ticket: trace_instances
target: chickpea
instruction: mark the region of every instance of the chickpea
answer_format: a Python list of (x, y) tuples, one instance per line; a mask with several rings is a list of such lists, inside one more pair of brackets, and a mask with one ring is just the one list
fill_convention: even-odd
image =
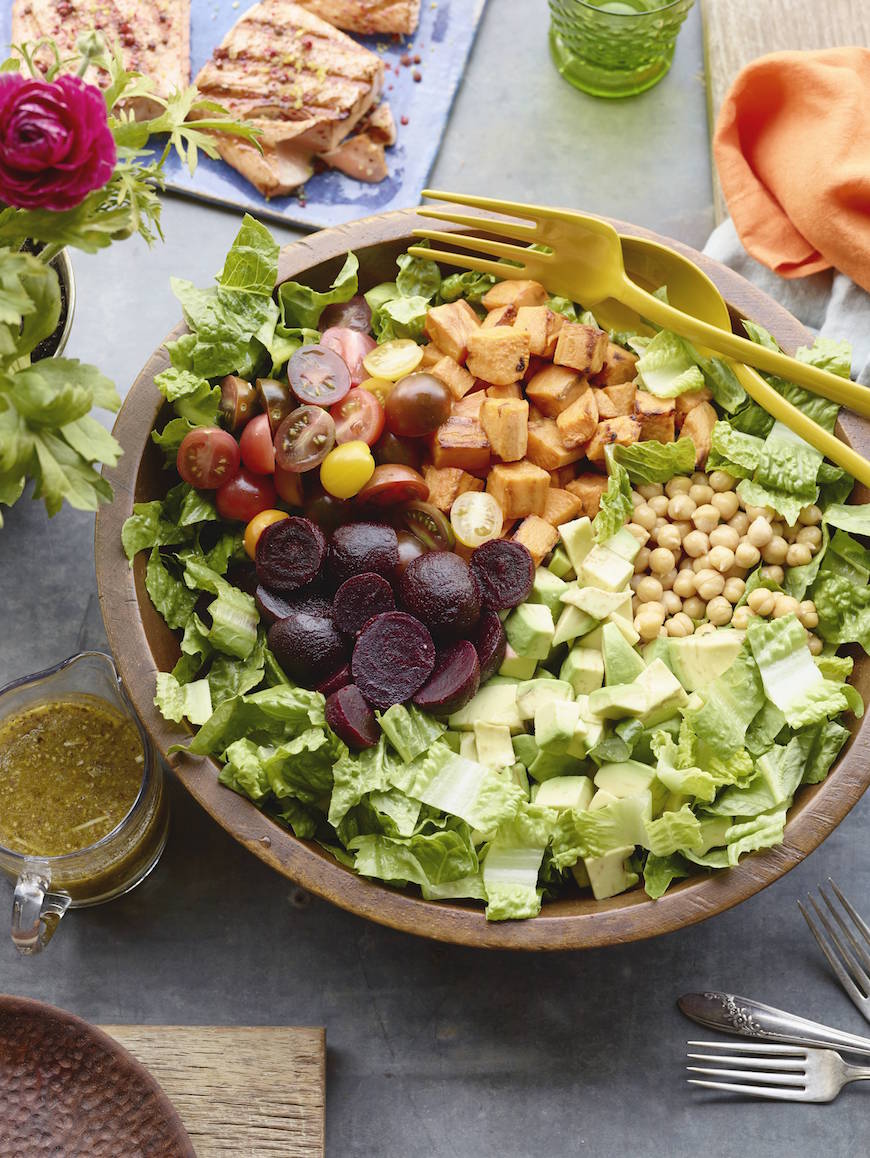
[(665, 493), (669, 498), (673, 498), (679, 495), (687, 495), (692, 484), (689, 478), (682, 476), (678, 476), (668, 481), (665, 485)]
[(822, 520), (822, 513), (820, 509), (817, 505), (811, 505), (802, 509), (798, 518), (798, 522), (803, 526), (814, 526), (820, 524)]
[(740, 539), (738, 532), (727, 524), (717, 526), (709, 535), (709, 540), (712, 547), (722, 546), (735, 551)]
[(789, 546), (786, 557), (786, 562), (789, 567), (794, 567), (806, 565), (812, 560), (812, 552), (808, 544), (795, 542)]
[(709, 539), (707, 534), (700, 530), (694, 530), (685, 536), (682, 542), (682, 547), (686, 554), (691, 557), (696, 558), (708, 552), (710, 547)]
[(689, 491), (689, 496), (698, 506), (710, 504), (714, 493), (712, 488), (706, 484), (693, 484)]
[(692, 521), (697, 529), (708, 534), (720, 523), (720, 514), (716, 507), (709, 504), (703, 504), (696, 509), (692, 516)]
[(750, 622), (755, 616), (751, 609), (747, 605), (743, 605), (734, 609), (731, 621), (731, 625), (738, 630), (745, 630)]
[(681, 598), (688, 598), (696, 593), (696, 578), (694, 572), (688, 569), (684, 569), (679, 571), (673, 585), (673, 592)]
[(718, 626), (723, 626), (731, 621), (733, 610), (732, 606), (722, 594), (711, 599), (707, 605), (707, 617), (710, 622)]
[(709, 554), (705, 552), (705, 554), (696, 558), (692, 562), (692, 569), (696, 576), (699, 572), (710, 569), (710, 563)]
[(682, 521), (689, 520), (693, 514), (697, 505), (688, 493), (680, 493), (670, 499), (668, 505), (668, 514), (671, 519), (675, 521)]
[(634, 536), (643, 548), (650, 536), (649, 531), (638, 523), (631, 522), (627, 524), (627, 531)]
[(664, 547), (657, 547), (651, 552), (649, 561), (651, 571), (657, 574), (665, 574), (674, 569), (676, 560), (672, 551)]
[(681, 543), (687, 534), (691, 533), (694, 528), (690, 520), (677, 520), (670, 524), (677, 529), (680, 535)]
[(690, 617), (683, 612), (679, 612), (669, 619), (666, 624), (667, 632), (669, 636), (678, 638), (682, 637), (686, 637), (694, 633), (694, 625)]
[(796, 526), (791, 526), (785, 524), (782, 531), (782, 535), (786, 540), (790, 544), (796, 541), (799, 528)]
[(662, 603), (668, 616), (674, 615), (682, 610), (682, 599), (671, 590), (666, 590), (663, 595), (662, 599)]
[(781, 520), (773, 520), (770, 525), (773, 537), (784, 537), (785, 523)]
[(682, 540), (679, 530), (674, 524), (666, 523), (663, 527), (659, 528), (656, 533), (656, 539), (658, 546), (679, 553), (681, 548)]
[(708, 485), (708, 479), (706, 473), (699, 471), (695, 471), (691, 477), (691, 483), (694, 485)]
[(709, 485), (715, 492), (722, 493), (734, 490), (736, 480), (727, 472), (720, 470), (714, 470), (709, 475)]
[(727, 571), (722, 573), (726, 580), (734, 578), (741, 580), (745, 579), (748, 570), (735, 564)]
[(654, 529), (657, 516), (655, 511), (646, 503), (635, 508), (633, 514), (633, 522), (641, 526), (645, 529), (650, 532)]
[(657, 516), (655, 526), (653, 529), (653, 536), (655, 536), (657, 531), (658, 531), (664, 527), (670, 525), (665, 517), (661, 516)]
[(745, 509), (748, 516), (751, 522), (758, 518), (760, 518), (769, 523), (775, 518), (774, 512), (769, 507), (761, 506), (754, 506), (748, 505)]
[(728, 520), (728, 525), (734, 528), (741, 537), (745, 536), (748, 530), (750, 524), (750, 520), (744, 511), (738, 511), (733, 517)]
[(646, 500), (644, 498), (638, 491), (632, 490), (631, 497), (633, 508), (644, 504)]
[(708, 622), (704, 622), (697, 627), (694, 634), (698, 636), (706, 635), (715, 633), (717, 629), (715, 624)]
[(709, 553), (709, 559), (711, 567), (720, 574), (728, 571), (734, 566), (735, 560), (735, 555), (733, 550), (725, 546), (714, 546)]
[(726, 578), (725, 585), (723, 589), (723, 596), (732, 604), (736, 604), (742, 597), (744, 593), (746, 585), (743, 579), (735, 577)]
[(796, 613), (803, 626), (809, 630), (816, 628), (818, 626), (819, 618), (814, 602), (809, 599), (800, 603)]
[(735, 562), (740, 566), (748, 569), (757, 565), (761, 557), (759, 549), (748, 540), (748, 538), (744, 538), (740, 542), (735, 551)]
[(640, 609), (643, 605), (635, 594), (631, 599), (632, 611), (633, 616), (636, 616)]
[(640, 577), (635, 590), (639, 600), (643, 603), (657, 602), (661, 600), (663, 592), (663, 588), (661, 582), (653, 576), (646, 575)]
[(782, 536), (774, 536), (762, 550), (762, 557), (766, 563), (778, 565), (785, 562), (788, 551), (788, 545)]
[(638, 586), (642, 580), (646, 575), (636, 573), (630, 578), (629, 585), (631, 590), (636, 594)]
[(664, 591), (672, 590), (674, 581), (675, 581), (678, 573), (675, 567), (666, 573), (658, 576), (658, 577), (663, 587)]
[(807, 526), (799, 529), (796, 538), (797, 544), (806, 544), (811, 550), (814, 554), (821, 547), (822, 539), (822, 531), (816, 526)]
[(777, 584), (781, 585), (784, 580), (784, 571), (782, 567), (778, 565), (769, 565), (761, 568), (760, 573), (761, 577)]
[(704, 618), (706, 607), (705, 601), (696, 595), (695, 595), (683, 601), (683, 612), (687, 614), (692, 620), (699, 620)]
[(659, 494), (647, 500), (647, 504), (655, 513), (659, 517), (664, 517), (668, 511), (669, 500), (660, 490)]
[(696, 576), (696, 588), (698, 596), (706, 602), (721, 594), (724, 589), (725, 580), (719, 572), (711, 568), (700, 572)]
[(769, 616), (773, 613), (775, 606), (775, 594), (767, 589), (762, 587), (758, 587), (751, 591), (747, 598), (747, 604), (752, 612), (757, 615), (765, 618)]
[(739, 499), (734, 491), (726, 491), (724, 492), (714, 493), (711, 501), (711, 505), (715, 506), (720, 513), (721, 518), (726, 521), (734, 517), (739, 512)]
[(775, 598), (775, 604), (773, 614), (773, 618), (781, 618), (787, 615), (796, 613), (799, 607), (798, 601), (791, 596), (780, 593), (776, 593)]
[(820, 655), (823, 649), (823, 642), (816, 634), (809, 633), (807, 642), (811, 654), (815, 656)]
[(660, 603), (649, 603), (642, 607), (635, 617), (634, 622), (635, 629), (643, 640), (648, 642), (657, 637), (665, 619), (665, 609)]
[(663, 495), (664, 491), (662, 484), (656, 483), (651, 483), (636, 487), (638, 492), (647, 501), (653, 498)]
[(748, 541), (757, 548), (761, 549), (767, 546), (773, 537), (773, 533), (770, 524), (766, 520), (759, 516), (754, 519), (751, 523), (746, 534)]
[(635, 576), (639, 576), (645, 574), (648, 569), (650, 550), (646, 547), (641, 547), (635, 559), (634, 568)]

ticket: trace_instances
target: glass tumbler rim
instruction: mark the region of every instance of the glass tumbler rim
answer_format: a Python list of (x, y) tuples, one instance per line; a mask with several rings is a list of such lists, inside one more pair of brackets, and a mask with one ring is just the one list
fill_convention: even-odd
[(572, 0), (573, 3), (592, 12), (596, 12), (606, 17), (619, 19), (623, 18), (634, 19), (641, 17), (655, 16), (684, 4), (687, 0), (662, 0), (658, 7), (645, 11), (621, 12), (609, 11), (600, 7), (600, 3), (594, 3), (589, 0)]

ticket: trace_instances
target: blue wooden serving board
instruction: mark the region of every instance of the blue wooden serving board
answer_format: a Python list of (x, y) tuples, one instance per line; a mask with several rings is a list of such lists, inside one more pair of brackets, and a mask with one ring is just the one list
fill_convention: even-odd
[[(224, 163), (201, 156), (195, 174), (191, 176), (174, 155), (167, 162), (167, 188), (191, 197), (248, 211), (257, 216), (313, 229), (338, 225), (363, 216), (416, 205), (433, 164), (484, 8), (485, 0), (422, 0), (417, 32), (396, 42), (390, 35), (354, 37), (385, 60), (384, 96), (391, 106), (398, 130), (397, 144), (387, 150), (388, 177), (379, 184), (365, 184), (334, 170), (315, 174), (304, 186), (304, 202), (296, 195), (267, 200), (236, 171)], [(249, 4), (240, 0), (191, 0), (191, 74), (193, 78)], [(10, 43), (11, 3), (0, 9), (0, 40)], [(403, 66), (402, 56), (420, 56), (420, 65)], [(419, 70), (420, 82), (413, 81), (414, 71)]]

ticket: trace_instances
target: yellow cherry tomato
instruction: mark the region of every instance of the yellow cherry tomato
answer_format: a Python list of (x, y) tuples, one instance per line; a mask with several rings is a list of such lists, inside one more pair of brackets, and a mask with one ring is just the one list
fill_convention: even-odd
[(411, 339), (394, 339), (377, 346), (364, 357), (363, 364), (368, 374), (375, 378), (386, 379), (393, 382), (413, 372), (421, 363), (423, 356), (422, 348)]
[(386, 379), (380, 378), (368, 378), (360, 384), (361, 388), (366, 390), (375, 396), (383, 407), (388, 396), (394, 387), (395, 383)]
[(368, 444), (361, 440), (354, 440), (337, 446), (327, 455), (320, 467), (320, 481), (326, 491), (337, 498), (348, 499), (356, 495), (374, 474), (375, 463)]
[(498, 538), (501, 532), (503, 523), (503, 513), (498, 503), (492, 495), (486, 492), (469, 492), (458, 495), (451, 508), (450, 519), (457, 540), (466, 547), (475, 548), (490, 540)]
[(244, 534), (244, 548), (247, 554), (251, 559), (255, 559), (256, 546), (261, 534), (266, 527), (274, 523), (289, 517), (287, 512), (276, 509), (266, 509), (254, 516), (246, 526)]

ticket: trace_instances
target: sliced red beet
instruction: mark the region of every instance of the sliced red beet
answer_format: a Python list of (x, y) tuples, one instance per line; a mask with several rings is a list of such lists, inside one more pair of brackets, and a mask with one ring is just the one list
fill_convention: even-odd
[(518, 606), (528, 598), (534, 582), (535, 568), (531, 554), (523, 544), (510, 540), (494, 539), (477, 548), (472, 554), (470, 565), (478, 585), (484, 607), (497, 610)]
[(379, 614), (396, 609), (392, 588), (387, 580), (382, 576), (372, 572), (365, 572), (348, 579), (339, 587), (334, 597), (333, 608), (334, 619), (338, 628), (346, 634), (356, 636), (369, 619)]
[(327, 724), (350, 748), (359, 749), (375, 746), (379, 739), (380, 731), (374, 713), (358, 688), (353, 684), (348, 684), (331, 694), (326, 701), (325, 714)]
[(346, 661), (346, 648), (343, 638), (330, 618), (311, 615), (302, 611), (293, 611), (290, 615), (278, 621), (270, 627), (267, 636), (267, 643), (282, 668), (290, 678), (307, 687), (312, 687), (332, 673)]
[(249, 594), (254, 596), (258, 583), (256, 572), (253, 564), (243, 563), (231, 566), (226, 576), (228, 582)]
[(480, 685), (480, 667), (475, 646), (469, 641), (462, 640), (452, 644), (439, 653), (431, 676), (414, 696), (412, 701), (421, 709), (437, 714), (448, 714), (457, 711), (468, 703), (476, 693)]
[(256, 568), (260, 583), (274, 591), (283, 593), (294, 592), (312, 582), (317, 577), (326, 558), (327, 544), (324, 534), (314, 522), (302, 517), (290, 517), (267, 526), (261, 534), (256, 546)]
[(476, 649), (480, 666), (480, 682), (484, 683), (499, 670), (504, 660), (507, 642), (505, 630), (497, 612), (484, 608), (476, 630), (472, 638)]
[(477, 587), (468, 566), (461, 557), (449, 551), (431, 551), (412, 561), (403, 572), (399, 585), (399, 597), (406, 609), (428, 626), (432, 632), (443, 638), (454, 638), (467, 634), (477, 622), (480, 614), (480, 599)]
[(331, 695), (352, 682), (352, 678), (349, 664), (344, 664), (316, 686), (316, 690), (320, 692), (327, 697)]
[(353, 651), (351, 666), (354, 681), (369, 704), (381, 710), (410, 699), (428, 679), (435, 665), (435, 647), (430, 632), (417, 618), (403, 612), (393, 611), (376, 616), (368, 622), (358, 636)]
[(337, 587), (353, 575), (372, 572), (380, 575), (392, 582), (397, 572), (399, 555), (397, 535), (393, 528), (377, 522), (363, 521), (340, 526), (333, 532), (330, 542), (327, 574), (331, 582)]

